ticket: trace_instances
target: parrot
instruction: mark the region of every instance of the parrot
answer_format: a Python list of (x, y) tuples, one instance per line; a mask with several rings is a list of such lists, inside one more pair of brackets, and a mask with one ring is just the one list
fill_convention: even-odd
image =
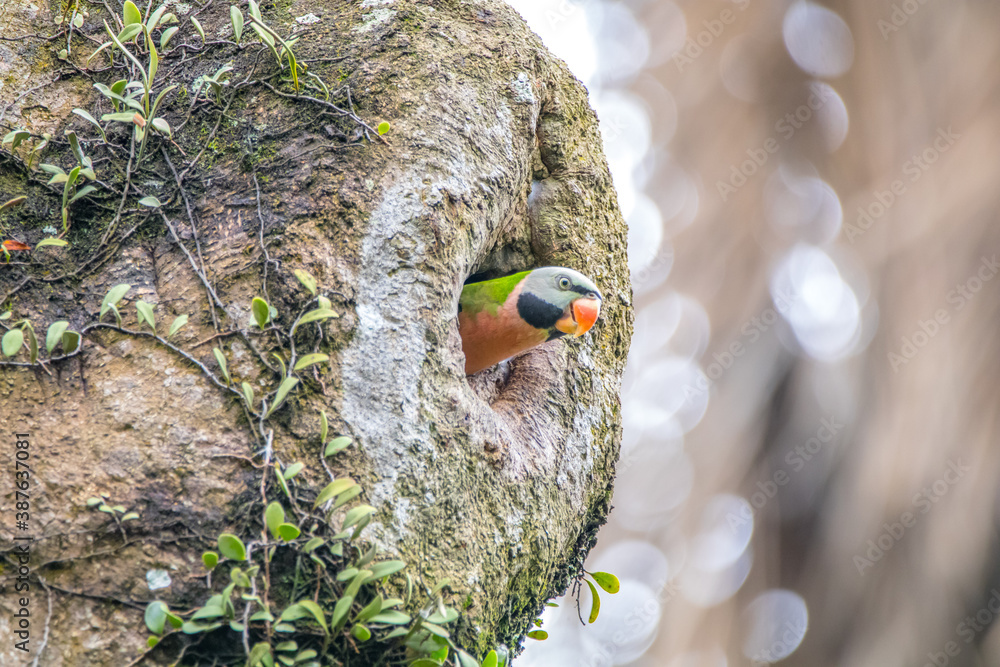
[(569, 335), (580, 337), (593, 327), (599, 316), (602, 297), (594, 282), (579, 272), (568, 268), (547, 266), (499, 278), (465, 284), (459, 299), (458, 316), (459, 331), (466, 359), (465, 374), (471, 375), (545, 342)]

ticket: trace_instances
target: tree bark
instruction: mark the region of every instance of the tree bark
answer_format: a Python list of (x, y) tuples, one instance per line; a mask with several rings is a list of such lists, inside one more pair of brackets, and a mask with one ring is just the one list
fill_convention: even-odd
[[(139, 331), (134, 302), (153, 303), (160, 335), (178, 314), (191, 319), (170, 341), (219, 377), (213, 346), (224, 352), (235, 385), (247, 381), (260, 396), (276, 388), (276, 336), (249, 333), (252, 298), (262, 296), (277, 310), (276, 324), (287, 329), (311, 298), (292, 270), (308, 270), (340, 316), (324, 332), (299, 336), (298, 347), (330, 355), (330, 361), (307, 373), (273, 419), (275, 460), (308, 464), (295, 481), (306, 496), (329, 482), (320, 462), (319, 413), (325, 409), (333, 432), (352, 436), (357, 444), (333, 465), (333, 474), (355, 478), (378, 513), (367, 534), (411, 565), (428, 587), (448, 577), (451, 600), (467, 611), (460, 642), (479, 656), (501, 642), (515, 647), (546, 599), (562, 591), (577, 574), (608, 509), (620, 435), (618, 389), (632, 327), (624, 229), (585, 89), (503, 2), (299, 2), (262, 6), (266, 20), (279, 34), (300, 33), (295, 54), (332, 89), (329, 101), (279, 80), (274, 58), (245, 31), (241, 48), (232, 43), (228, 3), (173, 7), (181, 28), (162, 55), (156, 90), (175, 83), (162, 114), (174, 130), (173, 140), (153, 135), (138, 167), (123, 124), (108, 122), (108, 148), (95, 128), (70, 112), (81, 107), (97, 118), (113, 109), (91, 86), (129, 76), (121, 53), (85, 62), (105, 37), (106, 4), (92, 4), (64, 62), (57, 54), (68, 42), (56, 7), (19, 1), (2, 8), (0, 128), (52, 134), (49, 145), (26, 166), (29, 144), (0, 151), (0, 202), (25, 194), (27, 202), (0, 214), (5, 237), (33, 245), (60, 226), (62, 186), (47, 187), (38, 161), (70, 168), (76, 162), (62, 132), (71, 128), (82, 138), (102, 188), (72, 206), (67, 247), (16, 254), (0, 271), (0, 307), (14, 311), (4, 327), (28, 318), (41, 338), (51, 321), (65, 320), (77, 331), (96, 321), (106, 292), (117, 283), (132, 287), (120, 305), (124, 329)], [(201, 555), (221, 530), (247, 535), (260, 530), (262, 447), (238, 400), (183, 356), (148, 337), (103, 328), (86, 334), (81, 355), (28, 368), (26, 350), (0, 367), (0, 415), (4, 510), (0, 531), (8, 572), (16, 572), (15, 537), (30, 537), (31, 656), (43, 665), (123, 665), (146, 649), (142, 610), (154, 598), (183, 609), (205, 592)], [(591, 276), (606, 294), (601, 321), (584, 339), (548, 343), (490, 371), (466, 379), (455, 314), (462, 283), (472, 274), (496, 275), (540, 265), (569, 265)], [(31, 516), (25, 531), (14, 525), (15, 433), (30, 434)], [(25, 659), (14, 647), (12, 578), (0, 599), (0, 663)], [(218, 103), (194, 98), (193, 82), (231, 61), (234, 69)], [(141, 516), (122, 531), (85, 501), (101, 493)], [(152, 569), (168, 570), (172, 586), (151, 592), (145, 578)], [(210, 44), (203, 46), (189, 19), (196, 13)], [(158, 210), (136, 205), (144, 195), (164, 202)], [(381, 140), (372, 129), (383, 120), (392, 128)], [(320, 21), (299, 25), (292, 18), (310, 13)]]

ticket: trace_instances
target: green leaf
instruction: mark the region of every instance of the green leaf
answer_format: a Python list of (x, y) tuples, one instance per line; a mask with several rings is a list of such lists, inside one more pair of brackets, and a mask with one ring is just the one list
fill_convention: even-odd
[(136, 303), (136, 307), (139, 317), (140, 324), (144, 321), (150, 326), (154, 334), (156, 333), (155, 322), (155, 317), (152, 305), (140, 299)]
[(35, 331), (30, 325), (26, 324), (23, 330), (27, 332), (28, 344), (28, 358), (33, 364), (38, 360), (38, 340), (35, 336)]
[(30, 133), (25, 130), (14, 130), (5, 135), (2, 141), (3, 144), (12, 143), (12, 150), (16, 150), (17, 148), (22, 142), (30, 137)]
[(242, 392), (245, 399), (249, 408), (253, 409), (254, 393), (253, 388), (245, 381), (241, 383)]
[(325, 543), (325, 539), (318, 537), (313, 537), (304, 545), (302, 549), (304, 553), (310, 553), (317, 548)]
[(542, 641), (546, 640), (548, 637), (548, 633), (543, 630), (536, 630), (527, 633), (527, 637), (535, 640)]
[(152, 196), (148, 196), (141, 198), (138, 202), (140, 205), (152, 208), (159, 208), (162, 204), (156, 197)]
[(65, 175), (66, 172), (58, 166), (44, 163), (38, 165), (41, 170), (47, 173), (55, 175)]
[(357, 485), (353, 479), (345, 477), (335, 480), (327, 485), (319, 494), (314, 504), (314, 508), (319, 506), (347, 490)]
[(283, 473), (283, 477), (286, 481), (291, 479), (304, 469), (305, 466), (306, 465), (300, 462), (296, 462), (287, 468)]
[(218, 539), (218, 544), (219, 552), (228, 559), (239, 561), (246, 561), (246, 550), (244, 544), (237, 536), (227, 533), (222, 533)]
[(191, 22), (195, 29), (201, 37), (203, 44), (206, 42), (206, 38), (204, 30), (200, 23), (195, 16), (190, 18)]
[(119, 42), (123, 43), (132, 39), (142, 31), (142, 24), (131, 24), (123, 28), (123, 30), (118, 33), (117, 38)]
[(338, 318), (339, 316), (336, 312), (330, 309), (318, 308), (304, 314), (299, 320), (297, 324), (300, 325), (315, 321), (328, 319), (331, 318)]
[[(157, 96), (150, 110), (149, 116), (155, 116), (163, 97), (171, 91), (179, 86), (175, 84), (164, 88)], [(168, 133), (169, 135), (169, 126), (167, 126)], [(154, 126), (156, 125), (154, 117)], [(165, 120), (162, 124), (166, 124)]]
[(458, 619), (459, 613), (454, 609), (450, 607), (442, 607), (443, 611), (438, 611), (428, 616), (427, 620), (436, 624), (447, 624), (453, 622)]
[(173, 336), (177, 331), (187, 323), (188, 319), (188, 314), (182, 314), (175, 318), (170, 327), (168, 333), (168, 338)]
[(130, 0), (126, 0), (123, 9), (123, 24), (127, 26), (136, 23), (141, 23), (142, 19), (141, 13), (135, 4)]
[(320, 443), (325, 442), (328, 434), (329, 426), (328, 419), (325, 411), (321, 411), (320, 424), (321, 433), (320, 434)]
[(300, 269), (295, 269), (294, 274), (303, 286), (314, 296), (316, 295), (317, 285), (316, 280), (307, 271)]
[(326, 447), (324, 453), (324, 458), (333, 455), (349, 446), (354, 441), (349, 436), (341, 436), (329, 442)]
[[(309, 599), (303, 599), (296, 603), (293, 607), (298, 607), (307, 612), (313, 617), (322, 628), (325, 634), (329, 634), (329, 632), (324, 613), (321, 607), (316, 603)], [(285, 619), (285, 614), (282, 614), (282, 618)]]
[(249, 11), (250, 15), (260, 21), (262, 17), (258, 4), (255, 0), (249, 0)]
[(63, 247), (70, 245), (67, 241), (53, 237), (47, 237), (49, 238), (42, 239), (35, 247), (36, 250), (40, 248), (48, 246)]
[(276, 353), (272, 352), (272, 356), (277, 360), (281, 368), (281, 374), (283, 377), (287, 375), (287, 371), (284, 360), (281, 356)]
[(287, 523), (282, 523), (278, 528), (278, 535), (283, 541), (288, 542), (292, 541), (298, 538), (301, 533), (301, 530), (293, 524)]
[(65, 134), (77, 161), (80, 166), (84, 166), (86, 163), (86, 159), (80, 146), (79, 140), (75, 132), (71, 130), (66, 130)]
[(435, 635), (443, 638), (447, 638), (451, 636), (447, 629), (430, 622), (425, 621), (421, 624), (421, 628), (426, 630)]
[(360, 570), (356, 567), (348, 567), (341, 571), (337, 575), (337, 581), (343, 582), (344, 581), (353, 580), (357, 575)]
[(101, 134), (102, 137), (106, 142), (106, 138), (104, 130), (100, 123), (87, 111), (79, 108), (74, 108), (72, 113), (82, 118), (97, 127)]
[(157, 131), (170, 137), (172, 137), (171, 129), (168, 123), (164, 118), (160, 117), (155, 117), (151, 122), (152, 125)]
[(353, 603), (353, 595), (346, 595), (337, 601), (332, 614), (331, 623), (335, 630), (339, 629), (344, 621), (346, 621), (347, 615)]
[(313, 365), (325, 362), (329, 360), (329, 356), (321, 353), (306, 354), (298, 360), (294, 366), (294, 370), (299, 371)]
[(110, 113), (102, 115), (102, 121), (111, 121), (132, 123), (134, 113), (130, 112), (120, 112), (116, 113)]
[(230, 380), (226, 359), (221, 349), (217, 347), (213, 348), (213, 352), (224, 378), (228, 384)]
[(221, 626), (221, 623), (201, 624), (188, 621), (183, 624), (182, 631), (186, 634), (196, 634), (209, 632)]
[(147, 640), (147, 645), (149, 648), (153, 648), (159, 643), (160, 639), (155, 636), (150, 636)]
[(241, 38), (244, 26), (244, 17), (242, 13), (234, 4), (230, 6), (231, 21), (234, 29), (234, 34), (236, 38), (236, 42), (239, 43)]
[(354, 525), (366, 517), (369, 516), (375, 512), (375, 508), (369, 505), (362, 504), (355, 507), (348, 511), (345, 517), (341, 530), (346, 530)]
[(273, 658), (271, 648), (267, 642), (260, 642), (253, 646), (247, 659), (246, 667), (274, 667)]
[(427, 658), (421, 658), (423, 659), (418, 659), (411, 663), (410, 662), (410, 667), (439, 667), (442, 665), (439, 661)]
[(167, 605), (161, 601), (153, 601), (147, 605), (144, 616), (145, 623), (150, 632), (156, 635), (162, 635), (164, 630), (168, 611)]
[(498, 656), (495, 650), (491, 650), (484, 659), (482, 663), (481, 667), (497, 667), (498, 663)]
[(12, 310), (8, 310), (0, 314), (0, 321), (9, 319), (12, 315)]
[(336, 501), (330, 510), (335, 510), (344, 505), (351, 500), (361, 494), (363, 490), (361, 486), (357, 485), (350, 488), (338, 496)]
[(368, 620), (378, 614), (382, 610), (383, 600), (381, 596), (377, 596), (358, 614), (355, 620), (359, 623), (367, 622)]
[[(376, 580), (396, 573), (404, 569), (406, 565), (405, 561), (395, 560), (390, 561), (386, 561), (374, 564), (371, 568), (371, 573), (370, 580)], [(455, 619), (451, 619), (443, 622), (449, 622)], [(457, 611), (454, 617), (457, 618)]]
[(411, 620), (410, 616), (402, 612), (395, 610), (387, 610), (389, 611), (384, 611), (372, 617), (371, 622), (373, 623), (395, 625), (401, 625), (408, 624)]
[(203, 563), (208, 570), (214, 569), (218, 563), (219, 559), (219, 554), (213, 551), (207, 551), (202, 554), (202, 559)]
[(272, 501), (267, 507), (264, 514), (265, 525), (266, 525), (274, 538), (278, 538), (278, 527), (285, 521), (285, 513), (281, 504), (276, 501)]
[(157, 26), (162, 16), (167, 9), (166, 5), (162, 5), (156, 9), (146, 22), (146, 28), (148, 32), (152, 32)]
[(6, 209), (23, 204), (27, 200), (27, 196), (18, 196), (7, 201), (0, 205), (0, 212)]
[(351, 634), (357, 639), (362, 642), (368, 641), (371, 637), (371, 631), (363, 625), (357, 624), (351, 629)]
[(263, 298), (255, 297), (252, 301), (251, 310), (255, 321), (260, 329), (263, 329), (270, 319), (270, 309), (267, 303)]
[(0, 348), (5, 356), (12, 357), (18, 353), (23, 345), (24, 339), (21, 329), (11, 329), (5, 333), (0, 342)]
[(595, 586), (589, 580), (585, 580), (591, 592), (592, 598), (592, 604), (590, 614), (587, 622), (593, 624), (597, 619), (599, 615), (601, 603), (599, 594)]
[(114, 287), (107, 293), (102, 302), (99, 319), (103, 319), (103, 317), (112, 307), (117, 306), (118, 303), (130, 289), (130, 285), (126, 284), (119, 284)]
[(464, 651), (460, 650), (457, 651), (461, 667), (481, 667), (479, 662), (470, 655)]
[(287, 395), (295, 386), (299, 382), (298, 378), (292, 377), (286, 377), (279, 386), (274, 402), (267, 412), (265, 418), (269, 417), (276, 409), (282, 405)]
[(51, 324), (47, 330), (46, 341), (46, 351), (50, 354), (62, 338), (63, 334), (68, 327), (68, 321), (58, 321)]
[(160, 49), (165, 51), (167, 44), (173, 36), (180, 29), (175, 26), (167, 29), (162, 32), (160, 36)]
[(594, 572), (589, 574), (602, 589), (611, 594), (616, 594), (620, 589), (620, 583), (617, 577), (612, 574), (604, 572)]
[(207, 605), (197, 610), (191, 617), (192, 621), (196, 620), (220, 618), (225, 615), (225, 611), (221, 606), (211, 605)]
[(62, 345), (64, 354), (70, 354), (74, 352), (79, 348), (81, 341), (81, 336), (77, 331), (67, 330), (62, 337)]
[[(81, 198), (90, 194), (98, 189), (96, 186), (91, 185), (87, 185), (77, 191), (67, 202), (67, 204), (71, 204)], [(62, 242), (57, 245), (67, 245), (67, 242), (59, 240)], [(51, 239), (55, 241), (60, 239)]]
[(382, 121), (377, 127), (377, 131), (380, 136), (388, 133), (390, 129), (390, 124), (386, 121)]

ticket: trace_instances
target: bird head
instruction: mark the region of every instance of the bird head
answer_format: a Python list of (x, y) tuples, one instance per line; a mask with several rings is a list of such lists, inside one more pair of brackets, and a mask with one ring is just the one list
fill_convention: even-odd
[(601, 293), (591, 280), (577, 271), (561, 267), (545, 267), (533, 270), (525, 282), (524, 291), (532, 294), (561, 312), (553, 326), (558, 332), (576, 337), (581, 336), (592, 328), (599, 316), (602, 299)]

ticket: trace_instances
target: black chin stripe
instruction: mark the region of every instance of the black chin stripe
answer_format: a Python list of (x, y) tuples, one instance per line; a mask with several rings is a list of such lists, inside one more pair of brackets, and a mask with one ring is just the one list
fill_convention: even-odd
[(555, 328), (552, 328), (548, 336), (547, 341), (551, 341), (562, 337), (566, 335), (566, 333)]
[(523, 293), (518, 296), (517, 307), (519, 316), (531, 326), (538, 329), (552, 329), (563, 314), (563, 310), (529, 293)]

